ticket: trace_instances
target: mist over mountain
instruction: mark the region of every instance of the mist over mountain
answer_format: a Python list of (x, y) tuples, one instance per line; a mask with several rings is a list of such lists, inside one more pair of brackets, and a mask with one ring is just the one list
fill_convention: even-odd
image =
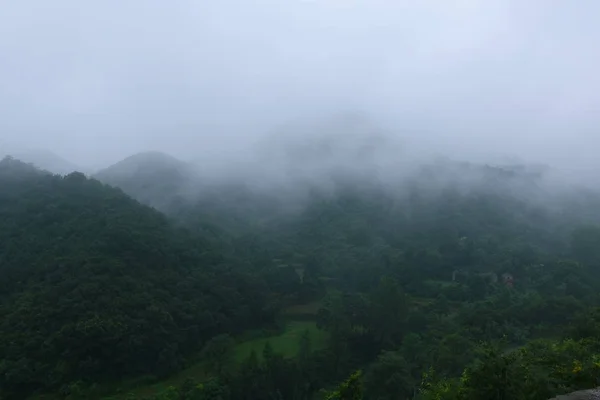
[(194, 167), (169, 155), (156, 151), (151, 151), (133, 155), (107, 168), (100, 170), (92, 176), (105, 183), (121, 188), (135, 198), (142, 202), (160, 209), (167, 207), (177, 198), (183, 196), (187, 198), (197, 196), (200, 189), (197, 185), (199, 184), (198, 174)]
[(32, 0), (5, 2), (0, 7), (0, 400), (541, 400), (598, 386), (600, 373), (600, 111), (599, 1), (495, 0), (415, 1), (343, 0), (104, 1)]
[[(308, 124), (280, 133), (271, 140), (260, 142), (241, 159), (221, 170), (210, 162), (187, 163), (162, 153), (152, 152), (131, 156), (95, 175), (96, 179), (117, 187), (143, 203), (157, 208), (185, 226), (226, 232), (235, 237), (258, 234), (277, 236), (288, 243), (305, 242), (303, 223), (319, 207), (331, 207), (332, 217), (342, 231), (355, 232), (344, 216), (356, 207), (363, 210), (365, 219), (374, 222), (369, 235), (387, 237), (393, 232), (429, 232), (441, 224), (449, 224), (449, 236), (471, 237), (509, 229), (504, 235), (515, 235), (514, 240), (526, 238), (530, 245), (565, 250), (570, 232), (580, 224), (600, 222), (600, 193), (595, 189), (571, 183), (555, 169), (537, 164), (491, 164), (461, 161), (419, 153), (363, 120), (332, 120), (328, 123)], [(477, 224), (471, 224), (465, 216), (476, 211)]]
[[(382, 190), (403, 198), (417, 188), (425, 193), (440, 194), (448, 190), (466, 193), (484, 193), (516, 199), (541, 206), (555, 205), (571, 193), (583, 191), (585, 186), (569, 179), (557, 168), (524, 162), (471, 162), (424, 152), (417, 147), (401, 140), (395, 135), (380, 128), (370, 119), (355, 115), (345, 116), (285, 125), (265, 139), (259, 141), (236, 159), (197, 158), (191, 162), (182, 161), (164, 153), (148, 152), (133, 155), (95, 174), (97, 179), (120, 188), (141, 201), (168, 212), (170, 208), (218, 197), (227, 198), (226, 191), (240, 202), (250, 203), (268, 198), (282, 206), (300, 205), (316, 193), (334, 195), (342, 190)], [(599, 188), (591, 187), (591, 181), (586, 190), (594, 192)]]
[[(328, 343), (324, 350), (305, 353), (316, 367), (347, 374), (363, 362), (370, 372), (363, 380), (367, 393), (396, 390), (379, 386), (376, 370), (382, 367), (379, 351), (392, 351), (408, 355), (412, 346), (404, 337), (418, 331), (422, 342), (437, 352), (452, 350), (439, 337), (460, 330), (466, 354), (453, 353), (450, 363), (427, 357), (427, 362), (450, 374), (458, 373), (476, 355), (476, 341), (507, 334), (512, 344), (530, 346), (534, 352), (544, 348), (533, 339), (547, 330), (558, 333), (590, 304), (600, 304), (595, 288), (600, 286), (600, 277), (593, 267), (599, 263), (600, 197), (596, 191), (564, 185), (545, 167), (521, 165), (494, 166), (439, 158), (407, 163), (411, 168), (397, 170), (406, 160), (384, 137), (359, 134), (340, 139), (320, 136), (270, 145), (261, 165), (246, 160), (245, 169), (210, 177), (211, 171), (157, 151), (134, 154), (87, 179), (83, 174), (54, 175), (10, 157), (0, 161), (0, 219), (0, 302), (0, 334), (4, 358), (0, 368), (0, 393), (13, 400), (36, 391), (73, 391), (83, 385), (88, 396), (99, 399), (119, 377), (151, 373), (159, 380), (186, 368), (198, 353), (204, 368), (219, 377), (220, 353), (234, 344), (223, 332), (241, 337), (254, 327), (276, 327), (289, 311), (317, 300), (318, 310), (297, 316)], [(327, 363), (338, 342), (345, 342), (356, 361), (346, 361), (339, 367)], [(234, 393), (228, 399), (244, 398), (250, 387), (241, 374), (221, 387)], [(531, 391), (546, 385), (545, 394), (581, 388), (581, 383), (560, 388), (536, 380)], [(416, 390), (421, 367), (398, 387), (407, 393)], [(290, 395), (305, 384), (278, 381), (276, 390)], [(302, 365), (294, 358), (282, 365), (286, 377)], [(473, 314), (489, 316), (484, 331), (473, 323)], [(513, 360), (516, 369), (533, 360), (524, 355)], [(290, 166), (283, 175), (268, 173), (275, 166)], [(552, 351), (568, 354), (573, 350), (552, 344)], [(265, 370), (257, 369), (253, 379), (268, 379)], [(448, 314), (448, 300), (456, 310), (453, 316)], [(503, 362), (490, 353), (488, 363)], [(470, 390), (481, 390), (477, 383), (468, 383)], [(98, 386), (68, 382), (101, 382)], [(423, 396), (435, 388), (419, 388)], [(271, 391), (265, 382), (259, 393)], [(48, 307), (60, 297), (58, 308)], [(586, 355), (595, 348), (581, 347)], [(54, 323), (39, 325), (40, 318)]]
[(2, 144), (0, 147), (0, 158), (7, 156), (11, 156), (25, 162), (30, 163), (39, 168), (57, 174), (65, 175), (75, 171), (88, 172), (84, 169), (70, 162), (50, 151), (45, 149), (32, 149), (16, 146), (9, 146)]

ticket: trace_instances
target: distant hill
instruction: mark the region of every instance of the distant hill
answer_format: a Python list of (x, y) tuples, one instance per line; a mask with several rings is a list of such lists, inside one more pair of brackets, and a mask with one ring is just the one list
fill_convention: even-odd
[[(530, 206), (547, 211), (551, 208), (560, 215), (582, 220), (580, 209), (596, 210), (592, 207), (573, 208), (573, 195), (578, 202), (597, 201), (597, 195), (583, 196), (580, 190), (553, 187), (548, 169), (537, 166), (517, 165), (495, 166), (442, 159), (417, 161), (410, 158), (397, 142), (391, 139), (384, 133), (365, 123), (351, 129), (342, 124), (319, 126), (303, 136), (299, 130), (259, 144), (255, 161), (248, 157), (234, 165), (227, 174), (216, 178), (203, 171), (199, 166), (159, 152), (147, 152), (133, 155), (94, 175), (100, 181), (118, 187), (144, 204), (150, 205), (181, 221), (209, 221), (232, 233), (281, 223), (281, 217), (299, 213), (319, 202), (350, 198), (369, 202), (376, 198), (393, 203), (406, 215), (423, 214), (422, 225), (427, 221), (434, 224), (432, 207), (439, 208), (437, 200), (453, 195), (458, 201), (474, 201), (478, 196), (503, 212), (511, 205), (521, 214)], [(586, 215), (594, 220), (598, 215)]]
[(50, 175), (50, 173), (35, 166), (24, 162), (11, 156), (5, 156), (0, 159), (0, 177), (5, 180), (9, 181), (22, 179), (26, 177), (35, 177), (47, 175)]
[(86, 172), (83, 168), (67, 160), (48, 150), (17, 148), (0, 148), (0, 158), (9, 155), (26, 163), (30, 163), (41, 169), (46, 170), (52, 173), (57, 174), (65, 175), (75, 171)]
[(168, 209), (176, 199), (188, 198), (196, 196), (198, 192), (198, 175), (196, 169), (193, 165), (161, 152), (152, 151), (135, 154), (111, 166), (96, 173), (93, 177), (109, 185), (118, 187), (137, 200), (161, 210)]
[(258, 143), (255, 150), (260, 160), (256, 168), (262, 173), (275, 179), (279, 178), (283, 181), (290, 178), (312, 184), (321, 185), (348, 174), (355, 178), (366, 174), (375, 176), (384, 169), (393, 171), (393, 166), (405, 165), (409, 156), (405, 151), (400, 141), (365, 118), (357, 117), (340, 117), (308, 124), (301, 123), (282, 128)]

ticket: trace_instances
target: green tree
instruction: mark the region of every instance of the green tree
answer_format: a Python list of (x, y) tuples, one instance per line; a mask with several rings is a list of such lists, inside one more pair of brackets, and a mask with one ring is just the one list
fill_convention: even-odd
[(228, 334), (222, 334), (216, 336), (208, 341), (201, 352), (201, 357), (210, 372), (214, 373), (217, 376), (222, 376), (228, 373), (233, 363), (233, 349), (235, 342)]
[(360, 370), (355, 372), (347, 379), (338, 386), (337, 389), (332, 392), (326, 394), (325, 400), (363, 400), (362, 377), (362, 373)]
[(371, 364), (365, 374), (364, 380), (365, 392), (369, 399), (380, 400), (406, 399), (411, 398), (415, 390), (416, 384), (411, 377), (410, 366), (404, 358), (399, 352), (391, 351), (384, 351), (373, 364)]

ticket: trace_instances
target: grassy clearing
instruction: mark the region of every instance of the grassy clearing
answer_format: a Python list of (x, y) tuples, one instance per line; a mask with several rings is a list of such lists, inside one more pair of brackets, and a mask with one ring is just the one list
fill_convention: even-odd
[[(287, 320), (282, 331), (278, 332), (260, 330), (247, 332), (238, 338), (238, 342), (233, 351), (234, 359), (237, 363), (244, 361), (254, 349), (260, 360), (266, 342), (270, 342), (273, 350), (287, 358), (293, 357), (298, 353), (300, 340), (304, 332), (308, 331), (311, 341), (312, 350), (320, 350), (326, 347), (328, 333), (318, 329), (314, 319), (321, 305), (320, 300), (310, 303), (289, 307), (284, 314)], [(168, 378), (157, 382), (153, 382), (147, 378), (138, 378), (122, 382), (118, 385), (111, 385), (103, 388), (103, 392), (115, 393), (102, 399), (106, 400), (126, 400), (131, 393), (137, 397), (153, 396), (164, 392), (171, 386), (177, 387), (190, 378), (196, 381), (203, 380), (206, 376), (203, 364), (199, 362), (188, 367)], [(28, 400), (57, 400), (58, 396), (48, 395), (37, 395)]]
[[(260, 360), (265, 343), (270, 342), (275, 352), (280, 353), (289, 358), (295, 356), (299, 349), (300, 338), (305, 331), (309, 332), (313, 351), (326, 348), (327, 333), (318, 329), (314, 321), (296, 321), (292, 320), (287, 322), (283, 332), (266, 336), (253, 337), (249, 333), (248, 339), (240, 341), (234, 348), (234, 358), (236, 362), (242, 362), (255, 350)], [(196, 363), (165, 380), (156, 383), (146, 384), (135, 384), (131, 382), (123, 384), (119, 394), (104, 398), (104, 400), (125, 400), (129, 394), (133, 394), (137, 397), (156, 395), (166, 391), (169, 386), (180, 386), (188, 377), (197, 381), (206, 377), (202, 363)]]
[(202, 364), (198, 363), (193, 365), (166, 379), (155, 383), (145, 384), (126, 383), (122, 386), (129, 389), (122, 389), (117, 391), (120, 393), (107, 397), (102, 398), (105, 400), (126, 400), (130, 394), (134, 394), (136, 398), (141, 397), (150, 397), (164, 392), (171, 386), (177, 387), (181, 385), (189, 378), (196, 380), (200, 380), (206, 377)]
[(254, 351), (260, 357), (266, 343), (269, 342), (276, 353), (280, 353), (289, 358), (293, 357), (298, 353), (300, 338), (305, 331), (308, 331), (311, 339), (311, 345), (313, 350), (323, 349), (326, 345), (327, 333), (318, 329), (314, 321), (289, 321), (283, 333), (276, 335), (245, 341), (238, 344), (234, 350), (235, 361), (240, 362), (244, 360)]

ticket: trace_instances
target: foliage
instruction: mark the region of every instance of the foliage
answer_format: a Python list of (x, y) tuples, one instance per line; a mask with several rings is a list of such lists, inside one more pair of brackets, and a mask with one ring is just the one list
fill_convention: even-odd
[[(302, 201), (290, 205), (291, 194), (260, 192), (242, 184), (203, 186), (194, 200), (181, 196), (192, 178), (182, 165), (165, 158), (158, 170), (149, 169), (140, 174), (98, 177), (120, 186), (123, 192), (77, 173), (63, 177), (50, 175), (9, 158), (0, 163), (0, 328), (0, 398), (21, 399), (34, 392), (53, 392), (64, 398), (99, 398), (101, 390), (126, 377), (152, 376), (158, 381), (188, 366), (202, 369), (195, 379), (177, 383), (149, 397), (158, 400), (234, 399), (311, 400), (322, 394), (329, 399), (420, 399), (425, 400), (540, 399), (599, 384), (600, 352), (600, 269), (600, 195), (580, 190), (546, 196), (540, 179), (518, 168), (442, 164), (420, 169), (414, 177), (383, 184), (375, 177), (332, 177), (329, 185), (309, 186), (299, 183), (293, 194), (302, 193)], [(128, 197), (125, 193), (161, 209), (163, 214)], [(256, 329), (265, 333), (235, 346)]]
[(362, 397), (361, 371), (356, 371), (346, 380), (340, 384), (336, 390), (326, 395), (326, 400), (362, 400), (363, 396)]
[(252, 264), (225, 253), (211, 237), (192, 236), (186, 231), (173, 227), (163, 215), (130, 199), (121, 192), (76, 173), (64, 177), (45, 174), (15, 160), (7, 159), (0, 163), (0, 264), (0, 392), (6, 398), (22, 398), (33, 390), (58, 389), (75, 381), (100, 382), (138, 374), (164, 375), (179, 368), (189, 353), (220, 332), (239, 332), (270, 320), (275, 316), (267, 284), (253, 269)]

